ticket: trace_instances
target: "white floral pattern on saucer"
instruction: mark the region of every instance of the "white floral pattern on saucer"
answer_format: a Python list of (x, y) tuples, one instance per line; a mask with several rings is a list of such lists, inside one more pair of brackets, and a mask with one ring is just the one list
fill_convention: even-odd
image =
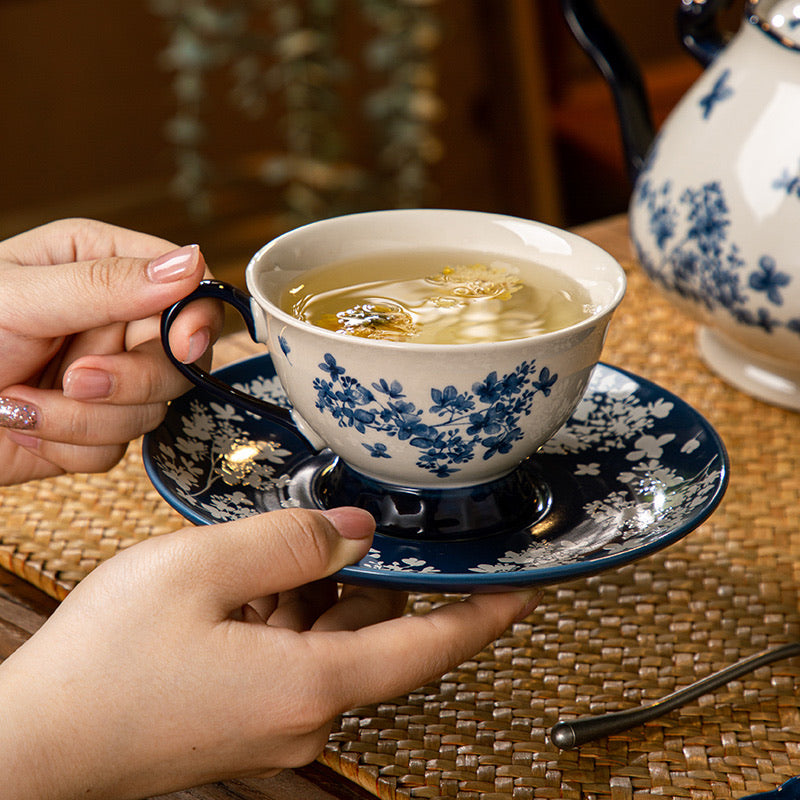
[[(359, 564), (343, 569), (338, 576), (342, 581), (417, 591), (453, 592), (498, 591), (571, 579), (617, 567), (668, 546), (698, 526), (717, 507), (727, 485), (728, 459), (721, 441), (709, 424), (687, 404), (656, 385), (619, 369), (601, 363), (595, 370), (584, 397), (572, 418), (536, 455), (541, 473), (552, 478), (553, 509), (542, 521), (522, 530), (464, 541), (416, 540), (376, 534), (373, 548)], [(297, 470), (316, 455), (304, 438), (271, 421), (208, 399), (195, 389), (173, 402), (162, 425), (144, 439), (144, 461), (148, 474), (162, 496), (188, 519), (201, 525), (299, 504), (293, 489)], [(248, 359), (221, 370), (226, 380), (252, 393), (288, 406), (268, 355)]]

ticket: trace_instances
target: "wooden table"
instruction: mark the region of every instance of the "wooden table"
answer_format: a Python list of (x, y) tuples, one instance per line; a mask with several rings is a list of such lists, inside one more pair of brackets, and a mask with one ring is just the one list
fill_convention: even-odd
[[(170, 798), (266, 800), (352, 798), (457, 798), (461, 800), (530, 800), (535, 797), (643, 798), (656, 795), (707, 800), (771, 789), (800, 771), (800, 665), (797, 659), (767, 667), (652, 724), (573, 751), (559, 752), (547, 739), (547, 730), (557, 719), (624, 708), (657, 698), (757, 650), (800, 637), (800, 452), (800, 415), (765, 405), (738, 393), (710, 373), (695, 354), (692, 323), (671, 308), (644, 279), (633, 261), (624, 218), (615, 218), (584, 227), (579, 231), (615, 255), (629, 271), (629, 293), (611, 327), (603, 359), (650, 379), (688, 401), (714, 424), (728, 447), (732, 468), (728, 495), (711, 519), (676, 545), (618, 571), (549, 587), (538, 611), (470, 661), (437, 682), (407, 696), (343, 715), (318, 762), (268, 780), (235, 781), (171, 794)], [(77, 487), (78, 476), (0, 492), (0, 561), (9, 571), (0, 570), (0, 658), (6, 657), (42, 624), (70, 584), (118, 546), (128, 546), (137, 536), (122, 500), (100, 501), (91, 492), (108, 489), (101, 475)], [(65, 527), (68, 513), (71, 530), (84, 525), (87, 532), (77, 555), (62, 545), (58, 558), (45, 562), (40, 550)], [(129, 493), (140, 491), (138, 452), (112, 476)], [(161, 517), (163, 501), (146, 495), (156, 533), (182, 524), (177, 515)], [(12, 504), (25, 492), (42, 513), (21, 521)], [(415, 603), (422, 608), (430, 599), (418, 596)]]

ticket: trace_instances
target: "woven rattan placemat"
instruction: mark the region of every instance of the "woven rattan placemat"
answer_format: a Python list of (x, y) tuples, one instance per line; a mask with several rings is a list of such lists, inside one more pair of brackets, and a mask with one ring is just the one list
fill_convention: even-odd
[[(703, 367), (694, 350), (693, 325), (659, 297), (630, 259), (622, 221), (592, 230), (590, 234), (626, 263), (630, 281), (628, 294), (612, 326), (603, 359), (651, 379), (680, 396), (704, 414), (720, 433), (731, 456), (731, 481), (725, 500), (709, 521), (678, 544), (621, 570), (548, 588), (538, 610), (483, 652), (437, 682), (399, 699), (346, 713), (339, 722), (320, 760), (382, 798), (459, 798), (463, 800), (527, 800), (531, 798), (733, 797), (773, 788), (800, 770), (800, 660), (789, 660), (758, 671), (649, 725), (572, 751), (559, 752), (545, 736), (557, 719), (624, 708), (655, 699), (756, 651), (800, 637), (799, 589), (800, 583), (800, 415), (765, 405), (728, 387)], [(176, 529), (184, 524), (151, 487), (141, 466), (140, 445), (135, 442), (122, 462), (108, 474), (50, 479), (0, 491), (0, 564), (59, 599), (100, 561), (143, 538)], [(219, 364), (253, 352), (251, 344), (237, 334), (217, 347)], [(445, 598), (419, 594), (410, 600), (416, 613)]]

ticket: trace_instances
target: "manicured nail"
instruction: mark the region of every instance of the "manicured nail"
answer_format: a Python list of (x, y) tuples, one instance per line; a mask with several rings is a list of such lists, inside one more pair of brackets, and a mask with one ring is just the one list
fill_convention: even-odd
[(32, 430), (36, 428), (39, 421), (39, 410), (33, 405), (15, 400), (10, 398), (0, 397), (0, 427), (15, 430)]
[(322, 512), (337, 529), (342, 538), (351, 539), (365, 539), (372, 536), (375, 530), (375, 520), (369, 512), (355, 507), (341, 507), (327, 510)]
[(111, 375), (103, 370), (88, 368), (75, 368), (66, 373), (63, 380), (63, 392), (65, 397), (77, 400), (91, 400), (109, 397), (113, 389), (113, 380)]
[(211, 336), (209, 328), (202, 328), (194, 333), (190, 338), (188, 353), (184, 363), (190, 364), (195, 362), (204, 354), (210, 343)]
[(199, 256), (199, 248), (197, 244), (184, 246), (164, 254), (151, 261), (147, 267), (147, 273), (150, 280), (157, 283), (163, 283), (172, 282), (192, 275), (197, 267)]

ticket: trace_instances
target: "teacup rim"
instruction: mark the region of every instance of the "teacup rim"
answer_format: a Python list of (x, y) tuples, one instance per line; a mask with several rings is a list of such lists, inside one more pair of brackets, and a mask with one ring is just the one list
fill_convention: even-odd
[[(525, 342), (549, 342), (594, 326), (601, 320), (615, 311), (624, 298), (627, 288), (627, 275), (618, 260), (600, 246), (579, 234), (542, 222), (512, 215), (462, 209), (426, 208), (387, 209), (346, 214), (310, 222), (287, 231), (274, 238), (260, 247), (250, 259), (246, 269), (247, 286), (251, 296), (259, 298), (267, 307), (266, 312), (284, 323), (319, 336), (323, 339), (340, 342), (344, 340), (355, 346), (360, 345), (368, 348), (414, 350), (428, 353), (435, 349), (449, 350), (464, 349), (474, 350), (518, 347)], [(427, 343), (408, 341), (397, 341), (347, 336), (312, 324), (296, 317), (285, 311), (262, 292), (252, 279), (256, 266), (264, 254), (285, 239), (309, 227), (337, 219), (361, 217), (366, 218), (380, 215), (418, 212), (429, 213), (453, 213), (526, 223), (576, 241), (603, 256), (606, 268), (616, 273), (616, 280), (608, 279), (609, 286), (616, 284), (616, 289), (611, 299), (584, 319), (559, 329), (514, 339), (455, 343)]]

